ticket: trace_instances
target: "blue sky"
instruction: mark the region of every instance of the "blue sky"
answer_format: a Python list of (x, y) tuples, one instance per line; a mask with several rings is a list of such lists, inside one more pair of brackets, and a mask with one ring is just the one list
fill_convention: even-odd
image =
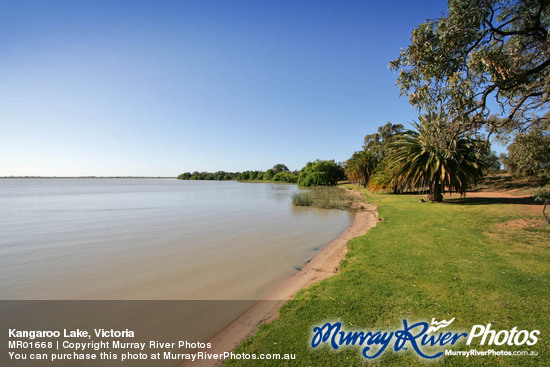
[(0, 1), (0, 176), (20, 175), (71, 176), (93, 175), (174, 176), (185, 171), (217, 171), (264, 170), (282, 162), (292, 169), (299, 169), (308, 161), (318, 159), (345, 160), (361, 147), (364, 136), (387, 122), (408, 123), (417, 117), (395, 85), (396, 75), (386, 67), (408, 43), (411, 31), (424, 20), (441, 16), (447, 7), (445, 1), (236, 1)]

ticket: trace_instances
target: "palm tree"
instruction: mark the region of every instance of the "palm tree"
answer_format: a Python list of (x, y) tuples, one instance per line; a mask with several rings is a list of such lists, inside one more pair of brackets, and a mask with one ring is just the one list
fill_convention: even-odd
[(370, 177), (374, 171), (379, 162), (379, 160), (376, 155), (370, 152), (364, 151), (358, 151), (353, 154), (351, 158), (345, 162), (344, 168), (347, 176), (353, 183), (360, 184), (366, 187)]
[(441, 115), (426, 115), (421, 118), (422, 124), (414, 124), (417, 131), (407, 131), (392, 143), (387, 161), (386, 172), (389, 178), (387, 183), (389, 187), (396, 187), (400, 190), (429, 188), (429, 200), (439, 202), (443, 201), (443, 193), (447, 191), (454, 191), (463, 195), (467, 189), (481, 180), (485, 164), (480, 156), (480, 141), (468, 138), (464, 133), (454, 137), (449, 137), (448, 131), (445, 131), (445, 124), (441, 122)]
[(387, 170), (388, 164), (388, 159), (386, 158), (379, 163), (370, 178), (368, 184), (369, 189), (372, 191), (391, 191), (395, 194), (400, 193), (399, 187), (394, 184), (392, 185), (392, 178)]

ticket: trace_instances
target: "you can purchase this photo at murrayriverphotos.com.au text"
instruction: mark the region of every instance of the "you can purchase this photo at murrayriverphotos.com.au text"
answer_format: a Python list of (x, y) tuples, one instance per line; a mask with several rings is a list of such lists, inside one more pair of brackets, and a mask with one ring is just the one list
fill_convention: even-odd
[(351, 1), (144, 0), (78, 1), (0, 0), (0, 367), (194, 367), (243, 366), (354, 367), (377, 366), (550, 366), (550, 2), (545, 0)]

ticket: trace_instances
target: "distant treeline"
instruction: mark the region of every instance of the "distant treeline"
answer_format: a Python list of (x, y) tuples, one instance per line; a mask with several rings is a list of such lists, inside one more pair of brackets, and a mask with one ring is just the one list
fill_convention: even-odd
[(183, 180), (213, 180), (224, 181), (228, 180), (251, 181), (269, 181), (291, 183), (296, 183), (298, 180), (299, 171), (291, 172), (285, 164), (276, 164), (272, 168), (265, 171), (252, 171), (250, 170), (242, 172), (230, 172), (220, 171), (212, 173), (208, 172), (186, 172), (181, 174), (176, 178)]
[(337, 163), (333, 160), (329, 161), (317, 160), (313, 162), (309, 162), (299, 171), (295, 171), (291, 172), (285, 164), (276, 164), (272, 168), (265, 171), (255, 171), (233, 172), (218, 171), (214, 173), (204, 172), (187, 172), (180, 174), (177, 178), (183, 180), (214, 180), (223, 181), (227, 180), (250, 181), (265, 181), (291, 183), (298, 183), (299, 186), (309, 186), (334, 185), (339, 181), (347, 179), (342, 164)]

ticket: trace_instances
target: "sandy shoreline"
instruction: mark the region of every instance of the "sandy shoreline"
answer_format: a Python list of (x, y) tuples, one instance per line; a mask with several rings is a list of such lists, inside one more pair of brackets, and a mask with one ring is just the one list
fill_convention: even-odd
[[(256, 332), (260, 325), (265, 322), (269, 323), (277, 318), (279, 309), (300, 290), (314, 283), (332, 276), (338, 272), (340, 263), (347, 253), (347, 242), (355, 237), (363, 235), (378, 223), (378, 214), (375, 205), (366, 203), (362, 200), (360, 204), (362, 208), (356, 212), (353, 223), (341, 234), (315, 256), (298, 272), (288, 278), (275, 289), (261, 299), (239, 317), (208, 341), (213, 346), (203, 352), (220, 354), (233, 350), (246, 338)], [(177, 366), (183, 367), (188, 366), (215, 366), (221, 364), (221, 361), (209, 360), (201, 360), (193, 362), (183, 362)], [(364, 196), (357, 191), (352, 191), (350, 194)]]

